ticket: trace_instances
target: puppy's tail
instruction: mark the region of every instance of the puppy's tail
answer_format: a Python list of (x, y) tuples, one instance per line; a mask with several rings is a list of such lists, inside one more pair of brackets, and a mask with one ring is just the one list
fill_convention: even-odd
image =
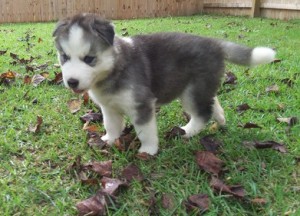
[(256, 66), (256, 65), (269, 63), (275, 60), (275, 57), (276, 53), (273, 49), (265, 47), (259, 47), (251, 48), (233, 43), (225, 41), (221, 41), (220, 43), (223, 50), (225, 54), (225, 59), (233, 63), (242, 65), (251, 66)]

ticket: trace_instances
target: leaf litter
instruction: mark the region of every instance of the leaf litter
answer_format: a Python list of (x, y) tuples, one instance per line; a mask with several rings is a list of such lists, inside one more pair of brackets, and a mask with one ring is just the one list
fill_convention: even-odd
[(184, 201), (183, 203), (188, 213), (193, 213), (198, 212), (201, 214), (202, 214), (207, 211), (208, 211), (210, 206), (211, 202), (208, 195), (206, 194), (195, 194), (197, 195), (192, 195), (188, 197), (187, 201)]
[(223, 168), (224, 164), (224, 162), (213, 154), (212, 152), (206, 151), (197, 151), (196, 154), (196, 161), (198, 165), (200, 168), (201, 169), (207, 172), (216, 176), (218, 176), (221, 172)]
[(272, 149), (278, 151), (282, 153), (287, 153), (287, 150), (285, 145), (274, 141), (244, 141), (243, 144), (247, 147), (261, 149), (271, 148)]
[(36, 123), (34, 125), (30, 125), (28, 128), (28, 131), (34, 133), (39, 133), (41, 129), (41, 126), (43, 122), (43, 120), (42, 116), (37, 116)]
[(96, 194), (85, 200), (78, 202), (76, 205), (79, 215), (106, 215), (107, 209), (108, 207), (113, 205), (116, 201), (117, 197), (116, 197), (123, 188), (125, 189), (129, 187), (131, 182), (134, 180), (142, 181), (144, 180), (144, 176), (140, 170), (135, 164), (131, 164), (124, 168), (120, 177), (118, 178), (112, 178), (112, 161), (95, 161), (84, 164), (81, 164), (81, 158), (82, 157), (78, 156), (73, 164), (70, 166), (69, 171), (73, 170), (77, 173), (81, 173), (80, 182), (94, 182), (94, 179), (88, 178), (87, 170), (96, 174), (100, 177), (101, 188), (96, 192)]

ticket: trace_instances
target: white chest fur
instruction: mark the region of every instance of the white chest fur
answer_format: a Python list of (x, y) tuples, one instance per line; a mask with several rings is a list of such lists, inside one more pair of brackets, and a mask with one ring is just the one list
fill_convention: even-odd
[(133, 92), (129, 89), (120, 91), (116, 93), (104, 93), (98, 89), (92, 89), (88, 92), (90, 97), (95, 103), (101, 107), (104, 106), (115, 110), (123, 114), (128, 114), (132, 112), (133, 111), (136, 104), (134, 100)]

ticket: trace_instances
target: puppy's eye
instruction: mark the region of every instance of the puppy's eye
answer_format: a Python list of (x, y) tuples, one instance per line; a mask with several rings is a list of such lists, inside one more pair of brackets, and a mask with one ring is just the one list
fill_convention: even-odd
[(64, 54), (63, 53), (62, 58), (65, 63), (66, 61), (70, 60), (70, 57), (68, 55)]
[(94, 61), (95, 57), (91, 56), (85, 56), (83, 60), (86, 64), (90, 64)]

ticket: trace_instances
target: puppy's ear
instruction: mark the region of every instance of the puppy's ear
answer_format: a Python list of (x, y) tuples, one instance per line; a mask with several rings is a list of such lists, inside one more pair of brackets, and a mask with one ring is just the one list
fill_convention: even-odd
[(91, 25), (92, 30), (102, 39), (109, 45), (113, 45), (115, 33), (114, 28), (114, 26), (108, 21), (98, 17), (94, 19)]
[(52, 35), (53, 37), (57, 37), (57, 35), (61, 34), (66, 28), (70, 22), (70, 19), (66, 19), (59, 21), (56, 26), (54, 30)]

